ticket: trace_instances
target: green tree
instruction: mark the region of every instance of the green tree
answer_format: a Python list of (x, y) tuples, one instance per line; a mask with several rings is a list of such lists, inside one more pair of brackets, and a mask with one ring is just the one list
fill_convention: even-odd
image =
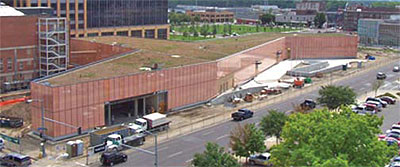
[(200, 30), (200, 34), (204, 36), (205, 37), (207, 37), (208, 33), (208, 27), (204, 25), (203, 25)]
[(236, 155), (240, 157), (246, 157), (246, 163), (247, 161), (247, 157), (257, 152), (261, 152), (265, 151), (266, 148), (264, 143), (265, 137), (262, 131), (255, 126), (255, 124), (246, 124), (243, 126), (239, 125), (232, 132), (231, 130), (230, 142), (230, 146)]
[(188, 32), (185, 30), (183, 33), (184, 38), (185, 37), (189, 37), (190, 36)]
[(206, 150), (202, 153), (197, 153), (195, 154), (193, 159), (192, 164), (194, 167), (240, 167), (240, 165), (238, 161), (231, 155), (230, 154), (225, 152), (223, 147), (221, 147), (217, 144), (208, 142), (206, 145)]
[(394, 155), (398, 154), (397, 145), (388, 146), (386, 142), (377, 140), (377, 135), (382, 132), (379, 127), (382, 125), (383, 118), (379, 118), (375, 115), (371, 116), (364, 116), (353, 113), (349, 107), (342, 107), (339, 112), (332, 112), (327, 109), (319, 110), (306, 114), (297, 113), (290, 115), (283, 129), (282, 135), (283, 141), (281, 144), (277, 145), (272, 148), (272, 163), (276, 166), (333, 166), (384, 166)]
[(228, 33), (231, 34), (232, 34), (232, 25), (230, 23), (228, 26)]
[(317, 14), (314, 19), (314, 21), (315, 25), (319, 28), (322, 28), (323, 25), (326, 21), (326, 17), (324, 13), (317, 13)]
[(261, 121), (259, 125), (261, 129), (267, 137), (268, 136), (276, 136), (277, 140), (276, 139), (277, 144), (280, 138), (283, 126), (284, 126), (286, 121), (288, 117), (285, 113), (276, 111), (277, 110), (270, 110), (268, 115), (263, 117), (262, 117)]
[(326, 106), (330, 109), (334, 109), (342, 105), (345, 105), (354, 104), (356, 99), (356, 94), (352, 89), (348, 87), (340, 86), (329, 85), (327, 86), (322, 86), (319, 92), (320, 97), (316, 100), (321, 104)]
[(372, 85), (372, 89), (375, 93), (375, 98), (377, 95), (377, 93), (379, 89), (383, 86), (384, 82), (381, 80), (376, 80)]
[(217, 26), (214, 24), (213, 26), (212, 33), (214, 37), (214, 39), (217, 33)]
[(201, 20), (202, 19), (198, 16), (196, 16), (193, 18), (194, 22), (200, 22)]
[(198, 37), (199, 35), (199, 33), (197, 31), (196, 29), (193, 35), (194, 37)]
[(267, 14), (260, 15), (259, 19), (261, 20), (262, 24), (270, 24), (274, 22), (275, 22), (275, 15), (269, 13), (265, 13)]
[(225, 23), (223, 26), (223, 34), (226, 35), (228, 30), (227, 29), (227, 25)]

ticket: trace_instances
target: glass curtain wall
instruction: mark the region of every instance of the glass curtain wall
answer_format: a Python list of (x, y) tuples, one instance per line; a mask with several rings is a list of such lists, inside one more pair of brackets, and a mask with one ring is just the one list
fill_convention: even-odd
[(148, 25), (167, 24), (168, 10), (168, 0), (111, 0), (87, 0), (88, 24), (88, 28), (105, 27), (116, 27), (125, 26), (144, 25)]

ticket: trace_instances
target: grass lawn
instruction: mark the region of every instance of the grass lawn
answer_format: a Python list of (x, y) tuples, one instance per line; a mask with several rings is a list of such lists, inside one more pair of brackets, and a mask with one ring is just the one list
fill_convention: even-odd
[(199, 36), (199, 37), (190, 36), (188, 37), (184, 37), (183, 35), (170, 35), (170, 40), (186, 41), (195, 41), (199, 40), (212, 39), (208, 37)]

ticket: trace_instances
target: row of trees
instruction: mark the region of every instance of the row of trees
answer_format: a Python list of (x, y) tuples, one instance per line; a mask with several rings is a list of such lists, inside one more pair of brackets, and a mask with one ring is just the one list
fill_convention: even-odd
[[(215, 25), (216, 24), (209, 26), (211, 25), (206, 24), (201, 26), (193, 24), (188, 27), (184, 26), (182, 27), (183, 31), (183, 36), (188, 37), (192, 35), (195, 37), (197, 37), (200, 35), (206, 37), (209, 35), (213, 35), (215, 38), (215, 36), (218, 32), (219, 26)], [(224, 26), (223, 24), (223, 34), (232, 34), (232, 25), (228, 24), (230, 25), (225, 24)]]
[(197, 22), (201, 22), (200, 17), (196, 16), (197, 17), (192, 17), (188, 15), (181, 13), (170, 12), (168, 15), (168, 19), (169, 19), (171, 24), (176, 25), (181, 25), (182, 23), (186, 23), (191, 22), (192, 24)]
[[(238, 125), (235, 129), (231, 131), (230, 136), (230, 141), (229, 145), (233, 152), (235, 156), (240, 157), (246, 157), (246, 161), (249, 156), (255, 153), (264, 152), (266, 151), (266, 147), (264, 142), (266, 136), (277, 136), (277, 143), (281, 132), (282, 132), (282, 128), (288, 118), (288, 117), (285, 113), (276, 111), (277, 110), (271, 110), (267, 116), (263, 117), (259, 127), (253, 124)], [(202, 153), (196, 153), (193, 160), (192, 164), (197, 167), (209, 167), (211, 166), (216, 167), (233, 167), (240, 166), (240, 164), (232, 155), (225, 152), (224, 148), (215, 143), (206, 143), (206, 150)]]
[[(383, 124), (383, 118), (379, 118), (375, 115), (371, 116), (364, 116), (356, 114), (348, 107), (342, 106), (348, 104), (354, 104), (356, 96), (354, 91), (348, 87), (340, 86), (325, 86), (319, 91), (320, 97), (318, 100), (321, 104), (326, 105), (328, 108), (317, 110), (313, 112), (305, 113), (298, 112), (288, 116), (281, 112), (271, 110), (268, 115), (262, 118), (258, 128), (255, 124), (250, 124), (240, 125), (231, 132), (230, 141), (229, 145), (235, 155), (239, 157), (247, 157), (252, 154), (267, 151), (264, 144), (265, 136), (276, 136), (277, 140), (282, 140), (280, 144), (272, 147), (271, 150), (272, 157), (271, 162), (276, 166), (308, 166), (331, 167), (364, 166), (384, 166), (397, 152), (397, 146), (393, 145), (389, 146), (384, 142), (377, 140), (376, 136), (382, 131), (378, 128)], [(225, 152), (224, 148), (212, 143), (208, 143), (205, 152), (196, 154), (193, 161), (193, 165), (201, 167), (210, 166), (215, 166), (219, 167), (228, 166), (241, 166), (238, 162), (232, 155)], [(329, 109), (337, 109), (335, 112)]]

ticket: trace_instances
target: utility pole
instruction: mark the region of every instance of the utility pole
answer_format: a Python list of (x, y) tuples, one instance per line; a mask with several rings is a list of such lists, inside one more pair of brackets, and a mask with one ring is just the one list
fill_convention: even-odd
[(45, 148), (46, 139), (44, 131), (48, 130), (45, 127), (45, 121), (47, 121), (63, 125), (68, 127), (73, 128), (77, 130), (77, 134), (80, 135), (81, 135), (81, 127), (79, 127), (62, 122), (58, 121), (45, 117), (45, 114), (44, 103), (43, 99), (29, 99), (25, 101), (27, 102), (25, 103), (31, 103), (35, 101), (40, 102), (41, 104), (41, 127), (38, 128), (40, 138), (42, 139), (40, 144), (42, 151), (42, 157), (46, 157), (46, 153)]
[(155, 155), (155, 167), (158, 167), (158, 147), (157, 134), (154, 134), (154, 139), (155, 137), (154, 141), (155, 139), (155, 153), (154, 151)]
[(44, 108), (44, 101), (41, 99), (30, 99), (25, 102), (30, 103), (31, 103), (35, 101), (38, 102), (40, 102), (41, 106), (41, 126), (42, 127), (38, 128), (40, 134), (39, 135), (41, 139), (40, 148), (41, 146), (42, 153), (42, 157), (46, 157), (45, 144), (46, 140), (44, 131), (46, 130), (45, 125)]

